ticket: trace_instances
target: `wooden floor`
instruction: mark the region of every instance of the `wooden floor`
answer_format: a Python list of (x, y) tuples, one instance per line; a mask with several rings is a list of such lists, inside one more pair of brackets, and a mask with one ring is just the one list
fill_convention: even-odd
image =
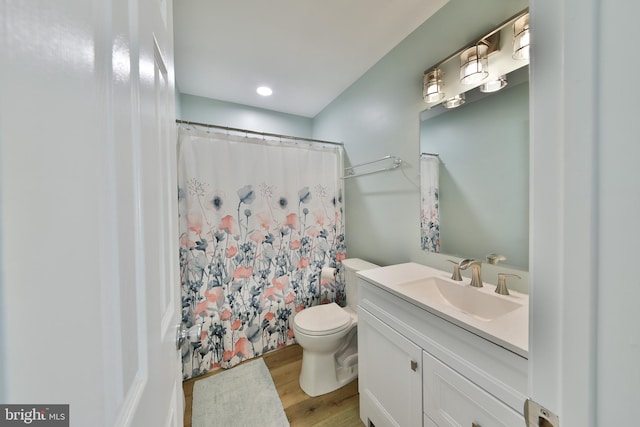
[[(316, 397), (310, 397), (303, 392), (299, 385), (298, 379), (301, 367), (302, 355), (302, 349), (297, 345), (292, 345), (262, 356), (270, 372), (279, 395), (291, 427), (321, 426), (332, 427), (362, 427), (363, 424), (359, 418), (359, 400), (357, 380), (331, 393)], [(223, 371), (218, 370), (202, 376), (184, 381), (183, 385), (186, 401), (184, 423), (185, 427), (191, 427), (192, 392), (195, 381)]]

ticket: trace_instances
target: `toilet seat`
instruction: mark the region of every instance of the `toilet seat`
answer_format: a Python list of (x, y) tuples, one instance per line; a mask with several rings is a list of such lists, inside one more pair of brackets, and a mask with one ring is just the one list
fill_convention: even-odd
[(352, 318), (345, 310), (335, 303), (315, 306), (305, 309), (296, 314), (294, 321), (294, 325), (298, 331), (304, 334), (313, 336), (330, 335), (347, 329), (352, 323)]

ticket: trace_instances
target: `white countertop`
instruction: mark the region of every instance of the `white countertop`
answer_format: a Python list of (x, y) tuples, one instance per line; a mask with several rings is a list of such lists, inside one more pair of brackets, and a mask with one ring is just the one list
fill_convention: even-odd
[(454, 307), (429, 300), (425, 298), (414, 298), (403, 292), (401, 285), (418, 280), (430, 277), (436, 277), (450, 282), (455, 285), (469, 287), (470, 278), (463, 278), (462, 282), (451, 281), (451, 272), (447, 272), (416, 263), (411, 262), (366, 270), (357, 273), (360, 277), (377, 286), (429, 312), (511, 351), (525, 358), (528, 358), (528, 337), (529, 299), (528, 295), (510, 290), (510, 295), (506, 296), (495, 294), (495, 286), (486, 282), (482, 288), (470, 288), (474, 291), (488, 294), (494, 297), (506, 299), (521, 304), (520, 308), (491, 320), (481, 320), (466, 314)]

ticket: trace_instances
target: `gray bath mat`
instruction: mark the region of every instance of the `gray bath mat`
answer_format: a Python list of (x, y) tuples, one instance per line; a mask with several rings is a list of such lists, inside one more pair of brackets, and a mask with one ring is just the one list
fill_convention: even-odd
[(256, 426), (283, 427), (290, 425), (268, 369), (262, 359), (258, 359), (237, 366), (219, 374), (200, 380), (195, 382), (193, 392), (192, 427), (212, 427), (216, 426), (233, 427), (252, 427)]

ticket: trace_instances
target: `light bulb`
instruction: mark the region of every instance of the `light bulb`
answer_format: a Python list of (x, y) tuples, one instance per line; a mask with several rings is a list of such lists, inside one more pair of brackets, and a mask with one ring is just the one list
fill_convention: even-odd
[(438, 69), (429, 72), (425, 72), (423, 82), (423, 98), (426, 103), (433, 103), (438, 102), (443, 99), (444, 95), (442, 88), (441, 71)]
[(498, 91), (507, 86), (507, 79), (505, 75), (503, 75), (498, 78), (494, 80), (486, 82), (479, 87), (480, 91), (484, 93), (489, 93)]
[(449, 109), (458, 107), (464, 104), (466, 100), (466, 97), (464, 93), (455, 96), (444, 101), (442, 104), (444, 108)]
[(529, 33), (529, 15), (527, 14), (515, 20), (513, 27), (514, 32), (513, 49), (512, 57), (515, 59), (528, 59), (529, 57), (530, 34)]
[(488, 62), (487, 55), (488, 47), (483, 44), (479, 44), (464, 51), (460, 57), (461, 62), (460, 71), (460, 81), (464, 84), (475, 84), (485, 79), (489, 75), (488, 68)]

